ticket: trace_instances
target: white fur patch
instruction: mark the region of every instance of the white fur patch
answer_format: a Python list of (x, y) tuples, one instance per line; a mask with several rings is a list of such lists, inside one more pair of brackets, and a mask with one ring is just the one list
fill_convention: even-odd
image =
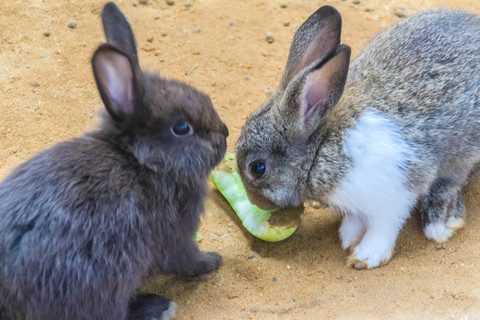
[(171, 301), (167, 310), (163, 312), (161, 318), (158, 320), (169, 320), (175, 316), (177, 309), (177, 305), (175, 302)]
[(407, 188), (408, 177), (405, 169), (408, 161), (414, 159), (410, 147), (402, 137), (399, 129), (392, 120), (372, 110), (367, 110), (356, 120), (356, 125), (347, 132), (344, 148), (346, 153), (352, 159), (352, 167), (339, 186), (332, 193), (329, 198), (329, 204), (337, 208), (345, 215), (352, 215), (358, 223), (362, 222), (363, 226), (356, 228), (351, 225), (351, 218), (346, 219), (347, 226), (342, 224), (340, 235), (343, 247), (359, 236), (360, 231), (363, 227), (367, 230), (353, 252), (353, 256), (359, 260), (366, 262), (368, 268), (379, 266), (381, 262), (390, 259), (399, 232), (416, 201), (417, 196)]

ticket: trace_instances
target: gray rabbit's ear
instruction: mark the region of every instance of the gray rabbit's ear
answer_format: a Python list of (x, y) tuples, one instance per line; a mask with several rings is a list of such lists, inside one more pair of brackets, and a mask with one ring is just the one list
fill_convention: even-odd
[(103, 26), (107, 42), (120, 49), (131, 57), (132, 61), (136, 64), (138, 64), (138, 58), (136, 44), (133, 32), (130, 25), (127, 20), (127, 19), (120, 10), (113, 2), (108, 2), (103, 9), (101, 15)]
[(292, 41), (286, 67), (281, 82), (280, 87), (285, 89), (294, 76), (310, 64), (317, 60), (322, 60), (334, 53), (340, 43), (341, 25), (341, 17), (338, 11), (334, 8), (330, 6), (323, 6), (310, 16), (299, 28), (296, 32)]
[(325, 117), (334, 107), (342, 95), (347, 77), (351, 51), (350, 47), (345, 45), (341, 45), (332, 57), (326, 61), (316, 69), (314, 69), (306, 76), (300, 96), (299, 107), (297, 114), (302, 127), (310, 127), (317, 128), (314, 124), (315, 120), (319, 120)]
[(109, 44), (103, 44), (95, 52), (92, 58), (92, 64), (94, 76), (98, 87), (99, 92), (107, 110), (112, 118), (117, 122), (126, 123), (130, 123), (135, 112), (135, 105), (138, 104), (142, 96), (142, 88), (140, 84), (140, 76), (141, 71), (132, 59), (132, 57), (121, 50)]

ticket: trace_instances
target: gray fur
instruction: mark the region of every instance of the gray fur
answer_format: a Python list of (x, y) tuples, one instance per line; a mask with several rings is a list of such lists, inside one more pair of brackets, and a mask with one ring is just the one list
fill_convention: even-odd
[[(176, 306), (166, 299), (155, 295), (141, 295), (131, 300), (131, 296), (146, 276), (165, 274), (195, 277), (218, 269), (222, 260), (218, 253), (200, 251), (194, 239), (199, 222), (207, 187), (206, 180), (211, 169), (222, 159), (226, 149), (227, 130), (206, 95), (181, 82), (166, 80), (137, 68), (134, 73), (143, 94), (135, 98), (134, 113), (128, 118), (114, 119), (106, 112), (100, 128), (77, 139), (59, 144), (43, 152), (16, 168), (0, 185), (0, 319), (147, 319), (153, 316), (164, 319), (171, 316)], [(187, 137), (175, 137), (169, 129), (181, 119), (187, 119), (196, 132)], [(122, 55), (122, 49), (111, 44), (99, 49)], [(121, 14), (114, 4), (110, 3), (106, 7)], [(129, 57), (133, 66), (135, 60)]]
[[(237, 159), (242, 177), (250, 193), (265, 197), (280, 206), (298, 205), (307, 200), (328, 201), (328, 196), (351, 168), (351, 160), (344, 153), (345, 132), (367, 108), (385, 115), (399, 127), (402, 135), (414, 152), (414, 160), (408, 163), (409, 188), (423, 200), (424, 223), (439, 222), (445, 224), (449, 217), (463, 217), (465, 213), (461, 190), (480, 158), (480, 20), (477, 16), (457, 10), (436, 10), (407, 18), (375, 38), (351, 64), (342, 97), (331, 111), (324, 117), (320, 117), (313, 132), (303, 130), (303, 123), (299, 122), (301, 92), (308, 77), (319, 64), (318, 60), (298, 73), (288, 84), (286, 90), (281, 86), (264, 105), (250, 116), (237, 143)], [(258, 159), (268, 159), (267, 173), (263, 179), (255, 180), (247, 177), (248, 163)], [(295, 38), (310, 38), (321, 31), (302, 25), (296, 33)], [(307, 52), (305, 46), (289, 52)], [(287, 64), (285, 74), (294, 67)]]

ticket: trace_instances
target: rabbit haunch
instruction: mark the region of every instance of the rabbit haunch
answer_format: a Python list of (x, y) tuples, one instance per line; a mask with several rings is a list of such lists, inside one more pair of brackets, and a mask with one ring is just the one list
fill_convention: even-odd
[[(357, 268), (372, 268), (388, 262), (392, 255), (398, 233), (416, 203), (421, 202), (423, 228), (426, 236), (439, 242), (445, 241), (464, 223), (465, 213), (462, 190), (480, 159), (480, 20), (478, 16), (457, 10), (438, 10), (419, 14), (403, 20), (372, 40), (350, 65), (348, 45), (340, 45), (341, 18), (334, 8), (326, 6), (316, 11), (295, 33), (285, 71), (279, 87), (264, 105), (250, 116), (237, 143), (237, 159), (243, 181), (250, 194), (260, 199), (264, 198), (280, 206), (296, 205), (308, 200), (322, 201), (340, 209), (345, 216), (340, 231), (342, 245), (353, 250), (348, 263)], [(266, 165), (265, 174), (257, 179), (248, 174), (251, 164), (260, 162)]]

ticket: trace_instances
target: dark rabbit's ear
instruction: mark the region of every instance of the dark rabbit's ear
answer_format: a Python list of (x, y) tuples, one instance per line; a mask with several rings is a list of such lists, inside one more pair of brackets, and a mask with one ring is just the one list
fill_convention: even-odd
[(126, 123), (130, 122), (135, 112), (135, 104), (141, 99), (142, 93), (142, 88), (139, 80), (141, 71), (132, 59), (132, 57), (110, 44), (103, 44), (95, 52), (92, 58), (92, 68), (99, 92), (107, 110), (113, 119), (118, 122)]
[(294, 76), (307, 66), (319, 59), (323, 60), (334, 52), (338, 47), (340, 43), (341, 25), (341, 17), (338, 11), (334, 8), (330, 6), (323, 6), (310, 16), (299, 28), (296, 32), (292, 41), (286, 67), (281, 82), (280, 87), (285, 89)]
[(292, 106), (289, 106), (289, 111), (284, 113), (289, 117), (291, 122), (300, 128), (303, 133), (308, 135), (318, 127), (318, 122), (330, 112), (339, 100), (343, 92), (347, 77), (351, 52), (351, 48), (345, 45), (341, 45), (330, 59), (326, 61), (316, 69), (314, 69), (307, 73), (301, 92), (298, 103), (295, 103), (294, 110), (291, 110)]
[(134, 63), (138, 64), (138, 58), (135, 39), (131, 27), (126, 18), (117, 6), (112, 2), (108, 2), (103, 9), (101, 15), (103, 26), (107, 42), (122, 50), (131, 57)]

